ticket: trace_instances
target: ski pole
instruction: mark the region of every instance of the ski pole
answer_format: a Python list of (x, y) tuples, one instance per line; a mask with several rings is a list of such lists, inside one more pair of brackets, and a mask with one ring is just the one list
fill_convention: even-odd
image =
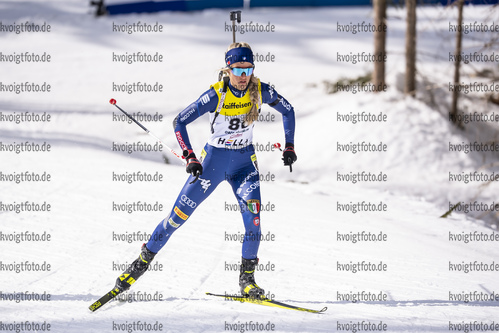
[[(276, 142), (278, 143), (274, 143), (273, 146), (278, 149), (282, 152), (283, 150), (282, 151), (280, 143)], [(292, 171), (292, 166), (293, 165), (289, 164), (290, 170), (291, 173)]]
[(148, 134), (155, 138), (156, 140), (162, 144), (176, 157), (185, 165), (186, 163), (183, 157), (182, 157), (174, 150), (169, 147), (160, 139), (153, 133), (151, 132), (145, 127), (140, 123), (132, 116), (126, 112), (116, 104), (116, 100), (111, 98), (110, 103), (116, 107), (139, 126)]
[[(110, 103), (116, 107), (140, 127), (148, 134), (155, 138), (156, 140), (162, 144), (176, 157), (185, 165), (187, 164), (184, 158), (182, 157), (174, 150), (167, 145), (153, 133), (151, 132), (144, 126), (136, 120), (136, 119), (126, 112), (116, 104), (116, 100), (111, 98)], [(200, 175), (198, 173), (195, 178), (190, 184), (192, 184), (197, 181)]]
[[(117, 105), (115, 99), (111, 99), (109, 103), (113, 105), (116, 107), (122, 112), (139, 126), (147, 133), (153, 137), (159, 142), (164, 145), (167, 149), (185, 165), (187, 164), (184, 158), (179, 155), (176, 151), (169, 147), (160, 139), (140, 123), (133, 117)], [(189, 184), (192, 184), (197, 181), (200, 175), (198, 174), (197, 173), (196, 178)]]

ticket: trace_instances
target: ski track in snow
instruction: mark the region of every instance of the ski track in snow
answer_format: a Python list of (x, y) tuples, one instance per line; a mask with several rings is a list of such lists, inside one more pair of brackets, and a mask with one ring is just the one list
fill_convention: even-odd
[[(0, 201), (5, 204), (26, 202), (51, 203), (51, 212), (0, 212), (2, 234), (30, 232), (51, 234), (51, 242), (0, 242), (0, 264), (30, 262), (51, 264), (50, 272), (1, 272), (0, 331), (9, 331), (8, 324), (25, 322), (50, 323), (52, 332), (98, 332), (141, 331), (123, 326), (136, 322), (162, 325), (162, 332), (205, 332), (244, 331), (239, 325), (249, 323), (272, 324), (275, 332), (353, 332), (355, 323), (387, 324), (387, 332), (446, 332), (452, 324), (475, 322), (491, 324), (497, 316), (497, 301), (464, 302), (451, 299), (450, 293), (499, 292), (498, 272), (451, 272), (450, 265), (473, 262), (494, 263), (499, 254), (496, 242), (449, 242), (449, 233), (494, 232), (485, 222), (460, 213), (441, 220), (450, 203), (472, 199), (479, 186), (449, 183), (448, 172), (471, 171), (496, 160), (498, 156), (449, 152), (448, 143), (466, 141), (468, 137), (487, 133), (455, 130), (446, 118), (422, 102), (404, 98), (393, 86), (403, 71), (404, 10), (389, 8), (389, 21), (387, 77), (392, 86), (386, 94), (324, 94), (321, 81), (365, 74), (369, 66), (338, 63), (335, 55), (338, 50), (371, 51), (371, 34), (338, 34), (335, 23), (371, 21), (370, 8), (259, 9), (243, 12), (243, 21), (276, 24), (276, 33), (237, 35), (262, 53), (273, 52), (278, 62), (259, 63), (255, 72), (292, 103), (297, 113), (296, 148), (298, 159), (291, 173), (281, 165), (280, 152), (258, 152), (261, 175), (273, 174), (276, 181), (261, 181), (262, 205), (273, 203), (275, 210), (261, 212), (262, 235), (274, 235), (274, 240), (260, 242), (260, 263), (273, 269), (256, 272), (257, 282), (277, 300), (303, 307), (328, 310), (320, 315), (228, 301), (207, 296), (205, 292), (238, 294), (238, 271), (233, 269), (241, 259), (241, 243), (228, 237), (241, 235), (243, 227), (239, 213), (225, 208), (236, 203), (230, 187), (225, 182), (197, 209), (188, 222), (179, 229), (153, 262), (157, 270), (146, 273), (128, 293), (160, 295), (161, 300), (113, 301), (92, 314), (87, 307), (110, 289), (122, 270), (114, 267), (129, 264), (137, 257), (142, 242), (116, 241), (112, 235), (136, 232), (150, 233), (169, 212), (187, 177), (183, 167), (164, 149), (162, 153), (112, 152), (112, 143), (139, 142), (154, 144), (154, 140), (133, 123), (113, 121), (112, 114), (120, 112), (106, 102), (113, 96), (126, 111), (163, 115), (163, 121), (144, 124), (178, 151), (171, 125), (174, 116), (216, 81), (217, 66), (231, 37), (222, 30), (228, 10), (210, 10), (193, 13), (169, 13), (93, 18), (85, 2), (50, 2), (0, 3), (0, 18), (4, 24), (23, 21), (48, 22), (54, 27), (50, 34), (1, 34), (0, 52), (8, 53), (25, 51), (53, 54), (51, 64), (0, 64), (5, 82), (51, 82), (54, 91), (49, 94), (1, 94), (0, 113), (49, 112), (52, 121), (43, 123), (0, 122), (0, 142), (51, 143), (51, 153), (1, 153), (0, 171), (6, 174), (29, 172), (52, 174), (51, 182), (1, 182)], [(453, 50), (444, 20), (455, 20), (456, 12), (439, 6), (418, 8), (420, 37), (417, 47), (423, 52), (418, 69), (423, 73), (450, 73), (451, 63), (426, 58), (428, 53)], [(275, 115), (275, 122), (256, 124), (254, 142), (266, 145), (283, 139), (281, 117), (267, 106), (261, 112)], [(164, 84), (164, 94), (129, 94), (111, 92), (112, 82), (158, 81)], [(111, 62), (111, 53), (137, 52), (164, 53), (166, 61), (159, 64), (119, 64)], [(164, 35), (112, 33), (111, 24), (138, 21), (164, 24)], [(386, 183), (352, 183), (337, 181), (336, 172), (383, 171), (389, 176)], [(337, 143), (361, 142), (386, 143), (389, 151), (381, 154), (337, 152)], [(387, 123), (344, 123), (336, 120), (336, 114), (361, 111), (387, 114)], [(192, 144), (200, 151), (209, 134), (206, 116), (188, 126)], [(161, 173), (163, 181), (131, 183), (113, 181), (112, 175), (136, 172)], [(387, 212), (363, 212), (339, 211), (338, 205), (364, 201), (387, 204)], [(113, 204), (138, 201), (163, 205), (161, 211), (133, 212), (113, 211)], [(362, 232), (387, 235), (386, 242), (342, 242), (339, 235)], [(360, 262), (386, 263), (386, 272), (340, 271), (339, 266)], [(360, 292), (385, 293), (385, 301), (346, 301), (340, 295)], [(51, 295), (51, 301), (17, 301), (3, 299), (24, 291)], [(465, 7), (466, 21), (481, 20), (490, 7)], [(494, 201), (496, 190), (482, 192), (482, 201)]]

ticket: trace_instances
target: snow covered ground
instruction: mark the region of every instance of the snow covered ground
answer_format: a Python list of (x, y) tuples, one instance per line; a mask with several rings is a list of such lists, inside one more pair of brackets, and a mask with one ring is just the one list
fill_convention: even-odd
[[(432, 107), (421, 101), (403, 97), (397, 87), (404, 69), (404, 9), (389, 8), (387, 92), (380, 94), (342, 92), (326, 95), (323, 82), (365, 75), (373, 64), (338, 62), (337, 54), (372, 52), (372, 34), (342, 32), (340, 26), (373, 21), (370, 8), (256, 9), (242, 12), (243, 22), (275, 25), (274, 32), (247, 32), (236, 37), (251, 44), (255, 53), (274, 56), (275, 62), (258, 62), (255, 74), (272, 85), (295, 106), (297, 119), (296, 148), (298, 159), (291, 174), (281, 163), (279, 152), (261, 150), (258, 155), (261, 174), (270, 178), (262, 181), (262, 204), (270, 208), (262, 213), (263, 240), (259, 252), (262, 269), (256, 279), (275, 299), (304, 307), (329, 310), (320, 315), (209, 298), (204, 292), (236, 294), (242, 224), (230, 187), (222, 183), (157, 256), (152, 271), (144, 275), (130, 290), (129, 299), (113, 302), (92, 314), (87, 307), (111, 288), (124, 267), (137, 257), (144, 233), (149, 234), (168, 213), (187, 176), (183, 167), (167, 152), (127, 152), (112, 150), (117, 144), (156, 143), (137, 126), (120, 120), (118, 110), (107, 102), (113, 97), (129, 113), (141, 112), (159, 119), (143, 123), (178, 152), (171, 126), (174, 116), (215, 82), (232, 34), (226, 31), (228, 10), (214, 10), (192, 13), (167, 13), (94, 18), (85, 1), (13, 2), (0, 3), (0, 19), (2, 26), (28, 22), (52, 27), (50, 32), (28, 33), (0, 32), (0, 52), (6, 56), (28, 54), (50, 55), (50, 62), (16, 64), (2, 57), (0, 83), (10, 86), (24, 82), (51, 85), (51, 92), (0, 92), (0, 331), (103, 332), (249, 332), (253, 331), (298, 332), (374, 331), (403, 332), (490, 331), (497, 323), (499, 283), (498, 240), (484, 241), (485, 236), (499, 237), (491, 213), (480, 220), (481, 213), (453, 213), (446, 219), (439, 218), (453, 203), (474, 201), (490, 205), (497, 199), (496, 183), (481, 191), (479, 182), (449, 181), (449, 175), (479, 170), (482, 166), (497, 161), (497, 154), (450, 152), (449, 144), (496, 141), (497, 123), (470, 123), (465, 131), (454, 129), (443, 107)], [(419, 98), (428, 98), (422, 76), (437, 87), (435, 94), (441, 103), (448, 102), (448, 86), (453, 68), (447, 54), (454, 49), (454, 33), (449, 31), (449, 22), (455, 22), (456, 9), (427, 7), (418, 9), (418, 69), (420, 81)], [(262, 114), (275, 120), (259, 122), (255, 130), (255, 143), (264, 148), (277, 141), (284, 145), (281, 118), (269, 107), (263, 107)], [(465, 8), (465, 22), (499, 22), (496, 8), (484, 6)], [(206, 117), (188, 127), (193, 146), (200, 150), (210, 134)], [(140, 22), (163, 27), (163, 32), (131, 34), (113, 31), (113, 26)], [(127, 64), (112, 58), (138, 52), (163, 55), (163, 62)], [(127, 83), (163, 84), (163, 92), (116, 92), (112, 86)], [(463, 102), (467, 112), (498, 113), (498, 108), (484, 102), (478, 93)], [(385, 152), (351, 152), (351, 143), (387, 144)], [(481, 49), (477, 40), (487, 40), (492, 34), (469, 33), (464, 45), (470, 52)], [(385, 122), (355, 122), (343, 120), (360, 112), (387, 117)], [(140, 172), (158, 177), (158, 181), (120, 181), (124, 177)], [(141, 201), (153, 206), (153, 211), (122, 211), (123, 206)], [(386, 181), (352, 181), (361, 172), (384, 176)], [(51, 151), (14, 153), (21, 143)], [(381, 211), (351, 211), (367, 205), (385, 208)], [(22, 181), (26, 173), (49, 181)], [(497, 68), (497, 64), (472, 63), (474, 68)], [(475, 81), (468, 66), (464, 80)], [(46, 121), (24, 121), (25, 111), (31, 117)], [(33, 204), (44, 211), (23, 211)]]

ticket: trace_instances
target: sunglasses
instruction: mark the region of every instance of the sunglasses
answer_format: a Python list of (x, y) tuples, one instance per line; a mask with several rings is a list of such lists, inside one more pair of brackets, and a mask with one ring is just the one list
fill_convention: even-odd
[(247, 75), (245, 76), (249, 76), (253, 73), (254, 67), (246, 68), (237, 68), (229, 67), (234, 75), (239, 76), (240, 76), (244, 73)]

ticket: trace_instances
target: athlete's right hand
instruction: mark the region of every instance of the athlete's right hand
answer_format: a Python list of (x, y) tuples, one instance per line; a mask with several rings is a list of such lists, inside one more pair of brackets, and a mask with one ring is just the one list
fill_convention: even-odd
[(185, 157), (186, 161), (186, 172), (191, 174), (193, 177), (197, 177), (202, 174), (203, 170), (203, 168), (200, 162), (196, 157), (194, 153), (194, 152), (185, 150), (184, 155), (188, 155)]

